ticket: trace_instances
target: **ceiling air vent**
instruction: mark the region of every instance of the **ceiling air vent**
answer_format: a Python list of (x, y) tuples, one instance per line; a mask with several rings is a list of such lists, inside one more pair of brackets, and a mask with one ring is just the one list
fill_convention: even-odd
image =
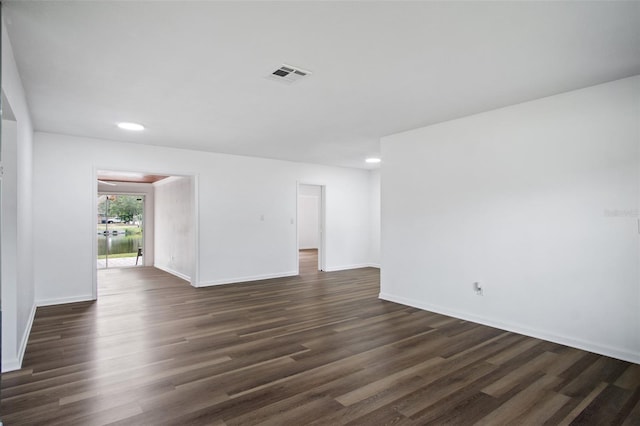
[(311, 72), (300, 68), (284, 64), (269, 74), (266, 78), (284, 83), (291, 84), (307, 76), (311, 75)]

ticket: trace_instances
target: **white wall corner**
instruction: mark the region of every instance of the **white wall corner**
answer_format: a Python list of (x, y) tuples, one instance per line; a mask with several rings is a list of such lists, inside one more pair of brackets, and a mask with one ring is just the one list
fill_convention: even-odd
[(32, 306), (28, 322), (21, 339), (16, 357), (8, 359), (3, 359), (1, 368), (3, 373), (6, 372), (18, 370), (21, 368), (29, 337), (35, 316), (37, 305), (34, 303)]
[[(640, 172), (638, 126), (640, 111), (640, 76), (635, 76), (448, 121), (382, 138), (381, 147), (385, 160), (382, 193), (381, 257), (382, 261), (381, 298), (634, 362), (640, 362), (640, 315), (637, 216)], [(472, 283), (481, 281), (486, 291), (483, 299), (472, 299)]]
[[(191, 277), (185, 274), (179, 272), (167, 267), (158, 265), (159, 264), (155, 264), (154, 267), (175, 276), (188, 282), (191, 283)], [(200, 287), (197, 285), (193, 287)]]
[(36, 314), (37, 304), (33, 303), (29, 317), (27, 325), (22, 336), (18, 352), (18, 358), (19, 364), (21, 367), (26, 350), (29, 337)]

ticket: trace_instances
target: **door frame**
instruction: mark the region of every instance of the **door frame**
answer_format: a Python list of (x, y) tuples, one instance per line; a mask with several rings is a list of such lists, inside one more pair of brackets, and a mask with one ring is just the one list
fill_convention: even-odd
[(90, 220), (87, 225), (87, 229), (92, 229), (91, 235), (92, 265), (92, 300), (97, 300), (98, 296), (97, 267), (96, 261), (97, 257), (97, 233), (95, 227), (97, 212), (98, 180), (98, 172), (104, 170), (124, 172), (133, 172), (151, 175), (161, 175), (183, 177), (190, 178), (192, 186), (193, 219), (194, 227), (194, 234), (192, 243), (194, 252), (194, 262), (192, 266), (191, 282), (189, 283), (194, 287), (198, 287), (199, 279), (199, 214), (199, 175), (187, 172), (160, 170), (145, 170), (144, 168), (130, 167), (126, 168), (103, 165), (98, 166), (94, 164), (91, 177), (92, 199), (92, 211)]
[(320, 188), (318, 230), (318, 271), (326, 271), (326, 196), (327, 188), (324, 183), (316, 183), (304, 181), (297, 181), (296, 186), (296, 204), (295, 208), (296, 212), (296, 229), (295, 233), (296, 237), (296, 250), (295, 254), (296, 264), (296, 275), (300, 274), (299, 267), (299, 252), (300, 248), (299, 241), (299, 225), (300, 213), (299, 209), (300, 191), (300, 185), (316, 186)]

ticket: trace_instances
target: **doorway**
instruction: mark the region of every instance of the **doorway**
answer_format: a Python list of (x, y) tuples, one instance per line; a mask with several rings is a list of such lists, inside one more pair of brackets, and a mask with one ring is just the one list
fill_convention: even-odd
[(325, 187), (321, 185), (303, 184), (298, 185), (297, 209), (298, 223), (297, 233), (298, 237), (298, 272), (300, 275), (314, 273), (325, 270), (324, 226), (325, 222), (324, 215), (324, 201)]
[(97, 202), (97, 269), (144, 266), (144, 222), (145, 196), (140, 194), (118, 194), (98, 193)]

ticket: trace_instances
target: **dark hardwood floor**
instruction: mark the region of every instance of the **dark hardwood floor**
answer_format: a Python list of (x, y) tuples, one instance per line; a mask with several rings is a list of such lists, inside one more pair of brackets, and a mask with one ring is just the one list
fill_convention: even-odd
[(312, 252), (303, 252), (301, 276), (198, 289), (154, 268), (99, 270), (99, 301), (38, 308), (22, 370), (2, 375), (1, 417), (6, 425), (93, 425), (110, 424), (133, 425), (322, 425), (355, 424), (369, 425), (474, 424), (499, 425), (576, 424), (640, 424), (640, 366), (559, 345), (420, 310), (379, 300), (379, 271), (373, 268), (327, 273), (316, 272)]

